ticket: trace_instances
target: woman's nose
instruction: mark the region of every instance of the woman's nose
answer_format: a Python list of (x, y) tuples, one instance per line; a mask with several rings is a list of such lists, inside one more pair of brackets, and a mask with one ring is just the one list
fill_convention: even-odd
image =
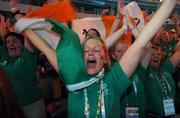
[(93, 50), (89, 50), (88, 55), (93, 55)]

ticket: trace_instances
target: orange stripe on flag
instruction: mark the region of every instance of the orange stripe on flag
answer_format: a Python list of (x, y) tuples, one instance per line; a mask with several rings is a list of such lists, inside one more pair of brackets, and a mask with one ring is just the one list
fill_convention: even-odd
[(116, 16), (102, 16), (101, 19), (104, 25), (106, 33), (106, 34), (105, 38), (106, 37), (109, 35), (111, 27), (114, 21), (115, 17)]
[(73, 6), (69, 0), (62, 0), (60, 1), (56, 4), (55, 5), (45, 4), (40, 8), (32, 10), (24, 17), (28, 18), (30, 17), (45, 18), (50, 18), (60, 22), (66, 22), (68, 21), (76, 18), (77, 14), (75, 7)]

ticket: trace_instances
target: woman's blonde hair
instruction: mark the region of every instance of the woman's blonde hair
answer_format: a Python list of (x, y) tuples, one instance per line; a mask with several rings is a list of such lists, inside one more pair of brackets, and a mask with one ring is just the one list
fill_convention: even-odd
[(109, 56), (108, 50), (106, 45), (104, 41), (101, 37), (91, 38), (91, 37), (86, 39), (82, 42), (82, 46), (84, 50), (84, 47), (87, 41), (91, 39), (99, 40), (102, 44), (102, 47), (104, 51), (105, 55), (105, 62), (106, 60), (105, 67), (103, 68), (108, 69), (111, 67), (111, 62)]

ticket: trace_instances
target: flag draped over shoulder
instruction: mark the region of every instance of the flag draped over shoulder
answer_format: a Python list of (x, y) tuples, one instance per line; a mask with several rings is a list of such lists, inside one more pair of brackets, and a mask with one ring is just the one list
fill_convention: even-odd
[(77, 14), (75, 7), (73, 6), (69, 0), (60, 0), (59, 2), (53, 5), (47, 4), (48, 3), (44, 4), (41, 8), (31, 10), (31, 11), (27, 13), (26, 18), (34, 17), (39, 18), (50, 18), (60, 22), (66, 22), (76, 18)]

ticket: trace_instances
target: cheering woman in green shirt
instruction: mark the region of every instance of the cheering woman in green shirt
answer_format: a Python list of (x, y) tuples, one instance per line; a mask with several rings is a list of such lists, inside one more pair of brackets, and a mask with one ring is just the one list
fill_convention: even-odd
[(84, 117), (89, 118), (99, 117), (106, 118), (116, 118), (120, 117), (120, 109), (119, 100), (123, 93), (130, 83), (128, 79), (131, 76), (139, 62), (140, 56), (146, 44), (153, 36), (161, 26), (171, 12), (175, 4), (175, 0), (165, 0), (162, 6), (156, 14), (146, 26), (143, 30), (139, 35), (135, 42), (130, 46), (120, 61), (119, 61), (111, 67), (109, 63), (107, 50), (106, 50), (104, 42), (99, 38), (90, 38), (85, 40), (82, 47), (79, 40), (77, 35), (70, 29), (61, 24), (51, 20), (45, 20), (54, 25), (51, 29), (58, 35), (60, 32), (61, 38), (55, 51), (53, 48), (52, 48), (40, 37), (36, 33), (31, 30), (26, 30), (24, 31), (27, 36), (32, 43), (45, 54), (50, 62), (57, 72), (59, 72), (63, 77), (66, 85), (69, 91), (68, 98), (68, 118), (80, 118)]

